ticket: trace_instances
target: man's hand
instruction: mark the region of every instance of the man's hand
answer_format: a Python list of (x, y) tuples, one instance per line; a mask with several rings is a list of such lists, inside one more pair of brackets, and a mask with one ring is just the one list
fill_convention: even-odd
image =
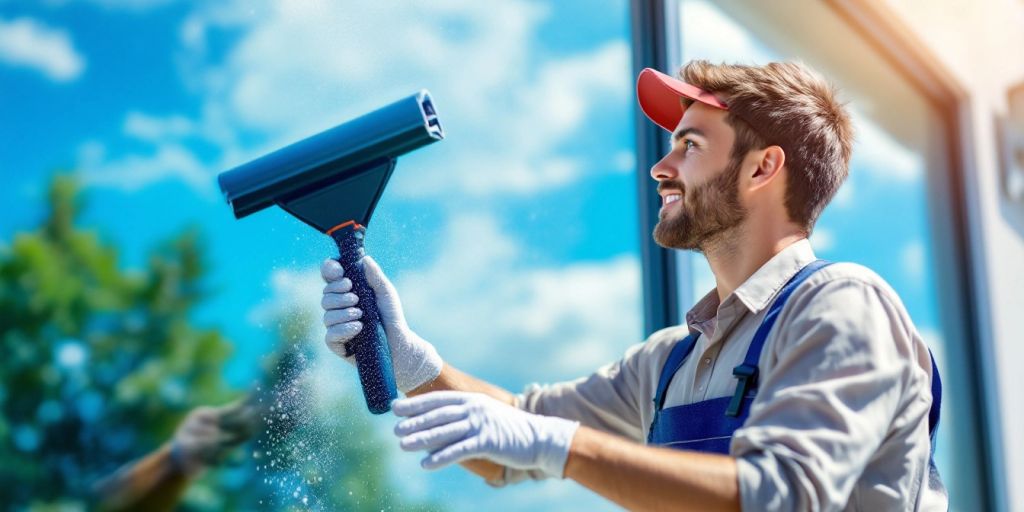
[[(443, 362), (434, 347), (414, 333), (406, 322), (397, 291), (371, 257), (365, 256), (362, 261), (367, 282), (376, 295), (378, 309), (387, 338), (392, 357), (393, 369), (397, 386), (402, 392), (406, 393), (434, 380), (441, 373)], [(324, 341), (332, 351), (354, 365), (354, 357), (348, 343), (362, 330), (362, 311), (357, 307), (358, 297), (351, 292), (352, 282), (344, 276), (344, 271), (339, 262), (333, 259), (326, 259), (321, 266), (321, 274), (326, 283), (323, 294), (322, 306), (325, 311), (323, 319), (327, 330)]]
[(401, 449), (408, 451), (427, 450), (431, 454), (422, 461), (423, 468), (434, 469), (453, 463), (476, 458), (485, 458), (500, 464), (522, 469), (539, 469), (554, 477), (562, 477), (573, 436), (579, 426), (578, 422), (555, 417), (535, 415), (516, 408), (483, 394), (452, 391), (439, 391), (393, 402), (392, 409), (396, 415), (409, 417), (396, 425), (395, 432), (400, 438)]
[(220, 462), (230, 450), (248, 440), (256, 430), (259, 415), (257, 407), (248, 399), (242, 399), (220, 407), (197, 407), (190, 412), (178, 427), (171, 442), (171, 457), (177, 468), (187, 475), (194, 475), (206, 467)]

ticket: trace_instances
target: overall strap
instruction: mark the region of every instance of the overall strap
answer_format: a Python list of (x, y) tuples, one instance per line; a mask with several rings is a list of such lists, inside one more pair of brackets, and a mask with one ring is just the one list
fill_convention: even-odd
[(942, 386), (938, 368), (930, 349), (929, 354), (931, 360), (932, 370), (931, 390), (932, 394), (932, 404), (930, 409), (928, 418), (929, 422), (929, 435), (931, 439), (932, 452), (934, 452), (937, 428), (939, 423), (942, 393)]
[(735, 417), (740, 415), (744, 397), (757, 386), (758, 369), (757, 365), (764, 345), (773, 326), (790, 295), (801, 284), (813, 273), (832, 263), (825, 260), (820, 259), (807, 264), (787, 282), (771, 305), (765, 317), (756, 332), (747, 352), (743, 363), (733, 369), (733, 374), (738, 380), (737, 386), (728, 408), (725, 414)]
[(663, 367), (654, 399), (655, 410), (659, 411), (663, 409), (666, 391), (673, 377), (695, 346), (696, 342), (699, 337), (700, 333), (696, 332), (677, 342), (671, 351)]

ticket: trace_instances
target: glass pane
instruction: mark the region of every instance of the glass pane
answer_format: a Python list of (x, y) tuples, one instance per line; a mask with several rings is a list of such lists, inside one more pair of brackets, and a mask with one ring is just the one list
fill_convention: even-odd
[[(235, 221), (216, 187), (216, 173), (426, 88), (431, 92), (447, 139), (401, 158), (368, 228), (366, 247), (396, 284), (412, 327), (454, 367), (518, 393), (529, 384), (575, 379), (621, 357), (626, 348), (642, 340), (629, 13), (627, 0), (386, 2), (241, 0), (224, 2), (0, 2), (0, 31), (29, 58), (0, 60), (0, 140), (4, 166), (0, 244), (0, 502), (17, 510), (92, 509), (92, 483), (129, 461), (164, 447), (181, 421), (194, 407), (222, 404), (251, 393), (263, 407), (255, 439), (233, 450), (188, 488), (183, 510), (615, 510), (610, 503), (571, 481), (528, 482), (496, 490), (458, 466), (430, 473), (419, 466), (423, 453), (402, 453), (392, 432), (397, 418), (367, 413), (355, 370), (324, 347), (319, 264), (338, 251), (329, 239), (275, 207)], [(73, 162), (88, 200), (82, 208), (61, 179), (51, 199), (44, 193), (53, 168)], [(196, 236), (177, 236), (185, 226), (195, 226)]]
[[(853, 115), (856, 137), (849, 178), (817, 223), (811, 242), (818, 256), (828, 260), (857, 262), (874, 270), (897, 290), (916, 326), (935, 354), (945, 384), (936, 460), (951, 495), (953, 509), (969, 510), (979, 502), (978, 455), (965, 439), (976, 439), (977, 426), (970, 411), (974, 410), (964, 386), (953, 384), (967, 380), (963, 344), (958, 342), (962, 319), (937, 298), (942, 276), (960, 269), (939, 266), (942, 245), (951, 235), (942, 232), (942, 206), (933, 200), (949, 172), (943, 122), (938, 112), (908, 82), (822, 2), (773, 4), (771, 10), (732, 1), (713, 3), (702, 0), (680, 0), (673, 11), (679, 32), (675, 66), (696, 58), (720, 62), (763, 63), (778, 60), (802, 59), (837, 84)], [(690, 265), (692, 280), (680, 283), (681, 304), (690, 304), (716, 285), (704, 256), (681, 253), (677, 259)]]

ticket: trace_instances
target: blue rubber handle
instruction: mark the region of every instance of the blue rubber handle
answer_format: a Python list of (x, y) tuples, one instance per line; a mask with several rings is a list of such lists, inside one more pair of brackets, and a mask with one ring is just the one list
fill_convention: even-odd
[(363, 327), (353, 340), (347, 343), (347, 351), (355, 355), (357, 370), (369, 411), (374, 414), (382, 414), (390, 411), (390, 403), (398, 397), (393, 370), (390, 350), (385, 332), (381, 323), (375, 295), (366, 280), (361, 259), (364, 255), (363, 242), (365, 228), (354, 223), (334, 230), (331, 234), (338, 246), (340, 255), (339, 260), (344, 270), (345, 276), (351, 280), (353, 285), (352, 292), (358, 296), (358, 306), (363, 312), (361, 320)]

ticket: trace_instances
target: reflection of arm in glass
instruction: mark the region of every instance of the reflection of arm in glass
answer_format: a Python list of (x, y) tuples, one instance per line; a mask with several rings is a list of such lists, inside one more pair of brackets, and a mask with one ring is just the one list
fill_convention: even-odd
[(170, 510), (174, 508), (190, 482), (206, 468), (220, 462), (229, 451), (249, 439), (254, 432), (258, 416), (256, 407), (249, 400), (240, 400), (220, 407), (199, 407), (192, 410), (177, 428), (171, 441), (139, 460), (123, 467), (113, 474), (97, 482), (94, 488), (101, 510)]
[(193, 477), (177, 466), (173, 460), (171, 443), (168, 443), (137, 461), (119, 469), (118, 471), (96, 483), (94, 489), (100, 509), (112, 511), (121, 510), (172, 510), (178, 502)]

